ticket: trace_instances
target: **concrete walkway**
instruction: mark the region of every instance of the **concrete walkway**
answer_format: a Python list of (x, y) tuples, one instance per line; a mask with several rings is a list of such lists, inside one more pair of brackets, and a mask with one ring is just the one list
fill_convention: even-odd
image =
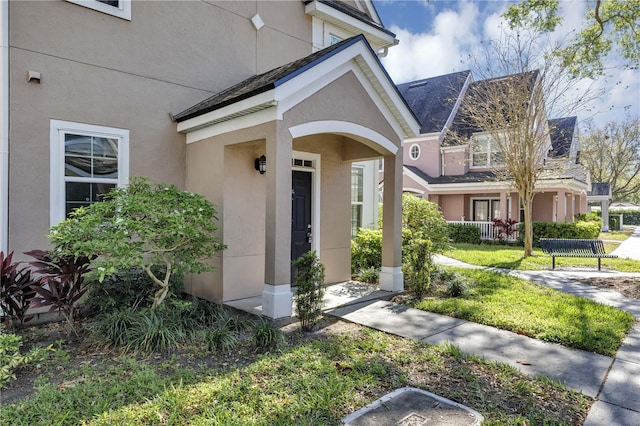
[[(466, 321), (402, 306), (388, 301), (370, 300), (355, 300), (352, 304), (329, 311), (331, 315), (392, 334), (423, 341), (431, 344), (450, 343), (469, 353), (493, 360), (507, 363), (532, 376), (542, 375), (562, 381), (571, 389), (576, 390), (596, 399), (584, 424), (589, 426), (602, 425), (640, 426), (640, 320), (626, 338), (615, 357), (608, 357), (544, 342), (506, 331)], [(520, 271), (500, 270), (506, 273), (543, 284), (568, 293), (574, 294), (628, 311), (640, 319), (640, 301), (623, 297), (618, 293), (599, 289), (573, 280), (584, 277), (622, 275), (640, 277), (640, 273), (632, 274), (590, 270), (577, 270), (563, 271), (557, 269), (553, 271)], [(475, 267), (448, 258), (438, 257), (440, 262), (457, 266)], [(636, 241), (640, 246), (640, 237)]]
[(631, 259), (640, 260), (640, 225), (634, 228), (634, 233), (628, 238), (624, 241), (614, 250), (610, 253), (616, 255), (622, 258), (627, 258)]

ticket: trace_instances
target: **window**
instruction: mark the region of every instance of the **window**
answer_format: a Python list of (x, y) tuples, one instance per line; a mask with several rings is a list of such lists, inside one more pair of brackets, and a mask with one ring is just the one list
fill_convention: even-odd
[(410, 152), (409, 154), (411, 159), (413, 160), (417, 160), (420, 156), (421, 150), (419, 145), (415, 144), (413, 144), (410, 148)]
[(329, 34), (329, 44), (332, 45), (336, 44), (342, 41), (343, 39), (333, 34)]
[(491, 167), (505, 164), (504, 163), (503, 156), (496, 142), (494, 142), (490, 135), (477, 135), (473, 137), (472, 144), (472, 167)]
[(495, 218), (501, 219), (500, 206), (500, 199), (474, 199), (473, 202), (473, 211), (472, 213), (473, 221), (488, 222)]
[(131, 21), (131, 0), (67, 0), (68, 2), (76, 4), (98, 11)]
[(50, 127), (50, 168), (51, 172), (50, 195), (50, 220), (52, 226), (65, 218), (73, 209), (100, 201), (102, 195), (114, 187), (124, 185), (128, 177), (128, 155), (129, 131), (125, 130), (85, 124), (51, 120)]
[(364, 179), (364, 168), (352, 166), (351, 189), (351, 204), (352, 208), (351, 221), (351, 234), (353, 238), (357, 233), (359, 228), (362, 227), (363, 205)]

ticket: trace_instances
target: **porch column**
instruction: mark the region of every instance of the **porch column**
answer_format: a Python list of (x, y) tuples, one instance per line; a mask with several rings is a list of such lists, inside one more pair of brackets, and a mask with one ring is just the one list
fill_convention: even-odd
[(501, 191), (500, 194), (500, 218), (504, 221), (508, 220), (507, 199), (507, 195), (506, 191)]
[(382, 229), (383, 233), (382, 246), (382, 266), (380, 276), (380, 289), (387, 291), (401, 291), (405, 288), (402, 270), (402, 234), (401, 230), (402, 224), (402, 150), (399, 151), (396, 156), (384, 156), (384, 172), (383, 217)]
[(609, 199), (608, 199), (601, 201), (601, 207), (602, 221), (603, 221), (601, 230), (605, 232), (609, 232)]
[(292, 171), (291, 167), (292, 151), (292, 139), (287, 129), (276, 124), (275, 133), (266, 138), (266, 201), (265, 244), (265, 283), (262, 298), (262, 314), (274, 319), (292, 316), (291, 274), (290, 270), (291, 258), (291, 201)]
[(557, 195), (557, 207), (556, 222), (562, 222), (560, 223), (566, 222), (566, 198), (564, 190), (558, 190)]
[(567, 215), (568, 219), (567, 222), (572, 223), (573, 221), (573, 217), (575, 213), (574, 210), (574, 204), (573, 193), (572, 195), (571, 193), (567, 195), (567, 202), (568, 208)]

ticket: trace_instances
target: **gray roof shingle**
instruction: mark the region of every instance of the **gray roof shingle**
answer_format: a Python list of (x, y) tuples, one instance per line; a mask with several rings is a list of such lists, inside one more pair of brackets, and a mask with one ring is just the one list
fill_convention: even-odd
[(577, 121), (577, 117), (573, 116), (571, 117), (567, 117), (548, 120), (550, 132), (550, 137), (552, 145), (552, 149), (549, 155), (554, 158), (567, 156), (570, 151)]
[(398, 89), (420, 122), (422, 134), (441, 131), (450, 115), (470, 72), (470, 70), (419, 80), (398, 85)]

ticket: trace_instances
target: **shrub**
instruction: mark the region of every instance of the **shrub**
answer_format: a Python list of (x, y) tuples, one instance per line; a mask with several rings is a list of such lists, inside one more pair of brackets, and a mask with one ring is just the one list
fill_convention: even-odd
[(622, 230), (621, 224), (620, 221), (620, 217), (616, 215), (610, 215), (609, 217), (609, 221), (608, 226), (609, 224), (609, 230), (614, 231), (618, 231)]
[(204, 331), (202, 338), (206, 348), (209, 351), (221, 350), (225, 351), (229, 351), (235, 347), (238, 342), (237, 334), (234, 330), (224, 327), (215, 328)]
[(481, 244), (481, 235), (480, 228), (476, 226), (469, 224), (448, 224), (448, 234), (452, 242), (458, 243)]
[(319, 262), (317, 255), (315, 251), (310, 251), (299, 257), (294, 263), (296, 270), (295, 286), (297, 286), (295, 301), (296, 313), (300, 321), (301, 327), (303, 331), (310, 331), (316, 323), (321, 315), (323, 302), (324, 290), (324, 265)]
[(583, 221), (584, 222), (599, 222), (601, 225), (602, 221), (601, 217), (598, 213), (594, 212), (587, 212), (589, 213), (580, 214), (576, 214), (573, 219), (577, 222)]
[(125, 346), (125, 350), (140, 351), (148, 353), (157, 352), (162, 352), (177, 345), (185, 339), (185, 333), (181, 325), (171, 314), (167, 314), (167, 309), (158, 310), (150, 309), (145, 309), (140, 311), (138, 320), (130, 326), (126, 334), (127, 342)]
[(403, 194), (402, 199), (402, 215), (403, 227), (410, 231), (410, 238), (421, 239), (427, 239), (431, 241), (430, 253), (441, 253), (449, 247), (448, 225), (437, 204), (428, 201), (409, 194)]
[(276, 348), (285, 342), (285, 337), (283, 333), (280, 329), (275, 327), (269, 322), (261, 318), (254, 326), (251, 337), (252, 343), (257, 346), (258, 349), (267, 350)]
[(114, 345), (118, 347), (125, 347), (128, 342), (129, 334), (129, 330), (137, 323), (141, 320), (141, 314), (132, 307), (124, 307), (126, 308), (116, 309), (110, 312), (105, 313), (99, 316), (94, 324), (93, 331), (98, 338), (106, 342)]
[(404, 266), (405, 280), (409, 288), (418, 298), (422, 298), (429, 289), (431, 282), (431, 272), (433, 268), (433, 263), (430, 255), (432, 242), (426, 239), (413, 239), (409, 246), (405, 257)]
[(42, 348), (33, 348), (25, 354), (20, 354), (20, 349), (23, 345), (22, 341), (22, 337), (14, 334), (8, 334), (2, 333), (0, 336), (0, 388), (5, 386), (16, 379), (15, 371), (24, 366), (42, 361), (47, 355), (47, 353), (53, 349), (52, 345)]
[[(600, 222), (589, 221), (589, 222), (564, 223), (550, 222), (539, 222), (537, 221), (532, 223), (533, 237), (534, 246), (539, 247), (539, 238), (554, 238), (577, 239), (594, 239), (598, 237), (601, 229)], [(522, 243), (523, 228), (521, 223), (521, 227), (518, 242)]]
[(119, 308), (128, 307), (150, 307), (155, 289), (155, 285), (143, 269), (139, 267), (132, 267), (128, 268), (124, 268), (100, 281), (93, 281), (87, 296), (87, 305), (93, 310), (99, 313), (107, 313)]
[(35, 289), (38, 283), (37, 280), (32, 279), (31, 272), (25, 267), (21, 267), (19, 262), (12, 262), (13, 252), (9, 253), (5, 258), (3, 251), (0, 251), (0, 306), (3, 322), (6, 318), (13, 326), (13, 321), (17, 320), (21, 327), (34, 317), (25, 315), (30, 307), (31, 302), (36, 295)]
[(361, 269), (359, 273), (354, 276), (358, 281), (371, 284), (377, 284), (379, 280), (379, 276), (380, 270), (372, 267), (367, 269)]
[(88, 281), (85, 281), (85, 276), (90, 270), (90, 263), (96, 257), (65, 255), (61, 255), (51, 252), (40, 250), (34, 250), (24, 253), (37, 259), (29, 264), (35, 268), (34, 272), (40, 276), (39, 285), (35, 287), (37, 294), (32, 303), (34, 307), (50, 306), (49, 312), (56, 311), (65, 318), (70, 328), (75, 332), (75, 319), (77, 318), (78, 302), (88, 290)]
[(381, 268), (382, 246), (382, 231), (360, 228), (357, 234), (351, 242), (351, 271), (354, 276), (364, 270), (373, 268), (378, 270)]
[(159, 307), (168, 295), (173, 274), (197, 273), (212, 270), (211, 264), (204, 261), (211, 258), (224, 247), (217, 238), (217, 227), (214, 222), (217, 218), (217, 213), (213, 205), (200, 195), (183, 191), (172, 185), (151, 184), (145, 178), (130, 178), (128, 186), (115, 188), (105, 195), (102, 202), (74, 210), (69, 218), (52, 227), (50, 237), (57, 251), (64, 254), (99, 255), (96, 265), (100, 280), (124, 268), (140, 266), (159, 288), (154, 294), (152, 309)]

